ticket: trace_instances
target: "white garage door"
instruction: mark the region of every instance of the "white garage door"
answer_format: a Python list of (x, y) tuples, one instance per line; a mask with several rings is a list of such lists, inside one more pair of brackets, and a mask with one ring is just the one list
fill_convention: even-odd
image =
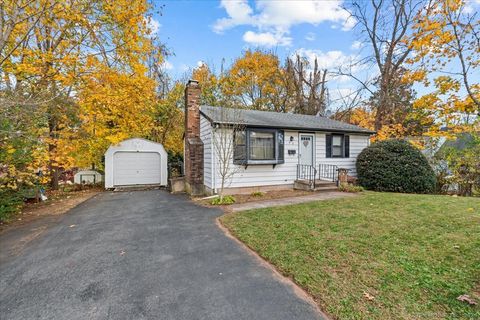
[(113, 170), (114, 186), (137, 185), (160, 184), (161, 180), (160, 161), (160, 154), (153, 152), (116, 152), (113, 157)]

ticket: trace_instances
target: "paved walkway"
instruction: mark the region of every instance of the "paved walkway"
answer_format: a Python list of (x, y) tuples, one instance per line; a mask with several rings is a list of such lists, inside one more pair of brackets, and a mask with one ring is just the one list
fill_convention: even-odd
[(216, 218), (222, 214), (221, 210), (197, 206), (184, 195), (172, 195), (160, 190), (130, 192), (104, 192), (78, 206), (62, 217), (14, 256), (6, 256), (0, 263), (0, 318), (12, 320), (29, 319), (176, 319), (205, 319), (306, 320), (322, 318), (316, 308), (297, 294), (294, 287), (278, 278), (272, 271), (223, 232), (216, 224)]
[(357, 196), (357, 194), (343, 192), (334, 191), (330, 192), (322, 192), (314, 193), (311, 195), (292, 197), (281, 199), (276, 199), (236, 204), (229, 206), (227, 210), (234, 212), (263, 208), (272, 207), (283, 206), (302, 203), (315, 201), (335, 199), (337, 198), (352, 197)]

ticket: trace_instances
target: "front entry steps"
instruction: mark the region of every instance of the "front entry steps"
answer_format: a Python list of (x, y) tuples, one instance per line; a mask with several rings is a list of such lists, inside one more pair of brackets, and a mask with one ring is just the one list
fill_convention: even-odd
[(321, 180), (315, 180), (315, 187), (313, 187), (313, 185), (312, 181), (306, 180), (296, 180), (294, 183), (294, 189), (298, 190), (315, 191), (320, 192), (337, 191), (338, 187), (336, 182)]

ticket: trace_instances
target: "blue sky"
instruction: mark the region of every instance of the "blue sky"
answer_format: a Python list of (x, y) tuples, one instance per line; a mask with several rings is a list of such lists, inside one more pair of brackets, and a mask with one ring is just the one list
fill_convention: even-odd
[[(156, 6), (164, 4), (163, 16), (154, 15), (154, 19), (159, 22), (158, 33), (159, 37), (174, 52), (175, 56), (169, 58), (168, 62), (172, 73), (178, 75), (184, 72), (187, 68), (195, 67), (200, 60), (219, 67), (223, 58), (229, 63), (246, 49), (259, 47), (273, 50), (282, 58), (300, 49), (320, 51), (325, 54), (330, 51), (341, 51), (346, 55), (354, 53), (351, 47), (356, 38), (354, 32), (342, 30), (342, 21), (329, 21), (330, 17), (312, 18), (299, 16), (296, 21), (291, 21), (288, 26), (280, 25), (268, 26), (261, 22), (247, 22), (218, 30), (219, 21), (230, 16), (221, 1), (155, 1)], [(249, 1), (248, 4), (253, 11), (252, 15), (260, 14), (266, 10), (257, 8), (258, 2)], [(225, 1), (227, 6), (235, 1)], [(308, 19), (317, 21), (309, 24)], [(277, 3), (282, 1), (274, 1), (270, 3)], [(335, 1), (329, 1), (326, 3), (335, 3)], [(317, 10), (321, 11), (321, 6)], [(270, 34), (274, 39), (270, 39)], [(335, 6), (339, 6), (340, 2)]]
[[(281, 59), (298, 52), (311, 59), (317, 56), (322, 68), (333, 69), (361, 56), (363, 43), (359, 42), (359, 34), (352, 29), (354, 22), (342, 8), (342, 0), (301, 0), (297, 1), (237, 0), (209, 1), (205, 0), (189, 1), (164, 1), (154, 0), (155, 5), (160, 8), (163, 4), (162, 16), (154, 15), (152, 24), (162, 42), (175, 53), (167, 61), (165, 67), (174, 78), (182, 78), (202, 60), (219, 71), (222, 59), (225, 59), (227, 66), (247, 48), (258, 48), (274, 50)], [(352, 80), (336, 78), (329, 82), (330, 95), (334, 98), (343, 95), (357, 86)], [(480, 10), (480, 0), (468, 0), (469, 10)], [(365, 78), (375, 70), (360, 70)]]

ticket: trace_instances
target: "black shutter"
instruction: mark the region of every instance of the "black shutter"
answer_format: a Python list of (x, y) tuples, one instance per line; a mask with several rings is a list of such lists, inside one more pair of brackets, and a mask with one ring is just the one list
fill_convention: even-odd
[(331, 158), (332, 156), (332, 136), (331, 134), (327, 134), (326, 137), (326, 158)]
[(349, 158), (350, 144), (350, 137), (347, 135), (345, 135), (344, 138), (344, 151), (345, 155), (344, 153), (345, 158)]

